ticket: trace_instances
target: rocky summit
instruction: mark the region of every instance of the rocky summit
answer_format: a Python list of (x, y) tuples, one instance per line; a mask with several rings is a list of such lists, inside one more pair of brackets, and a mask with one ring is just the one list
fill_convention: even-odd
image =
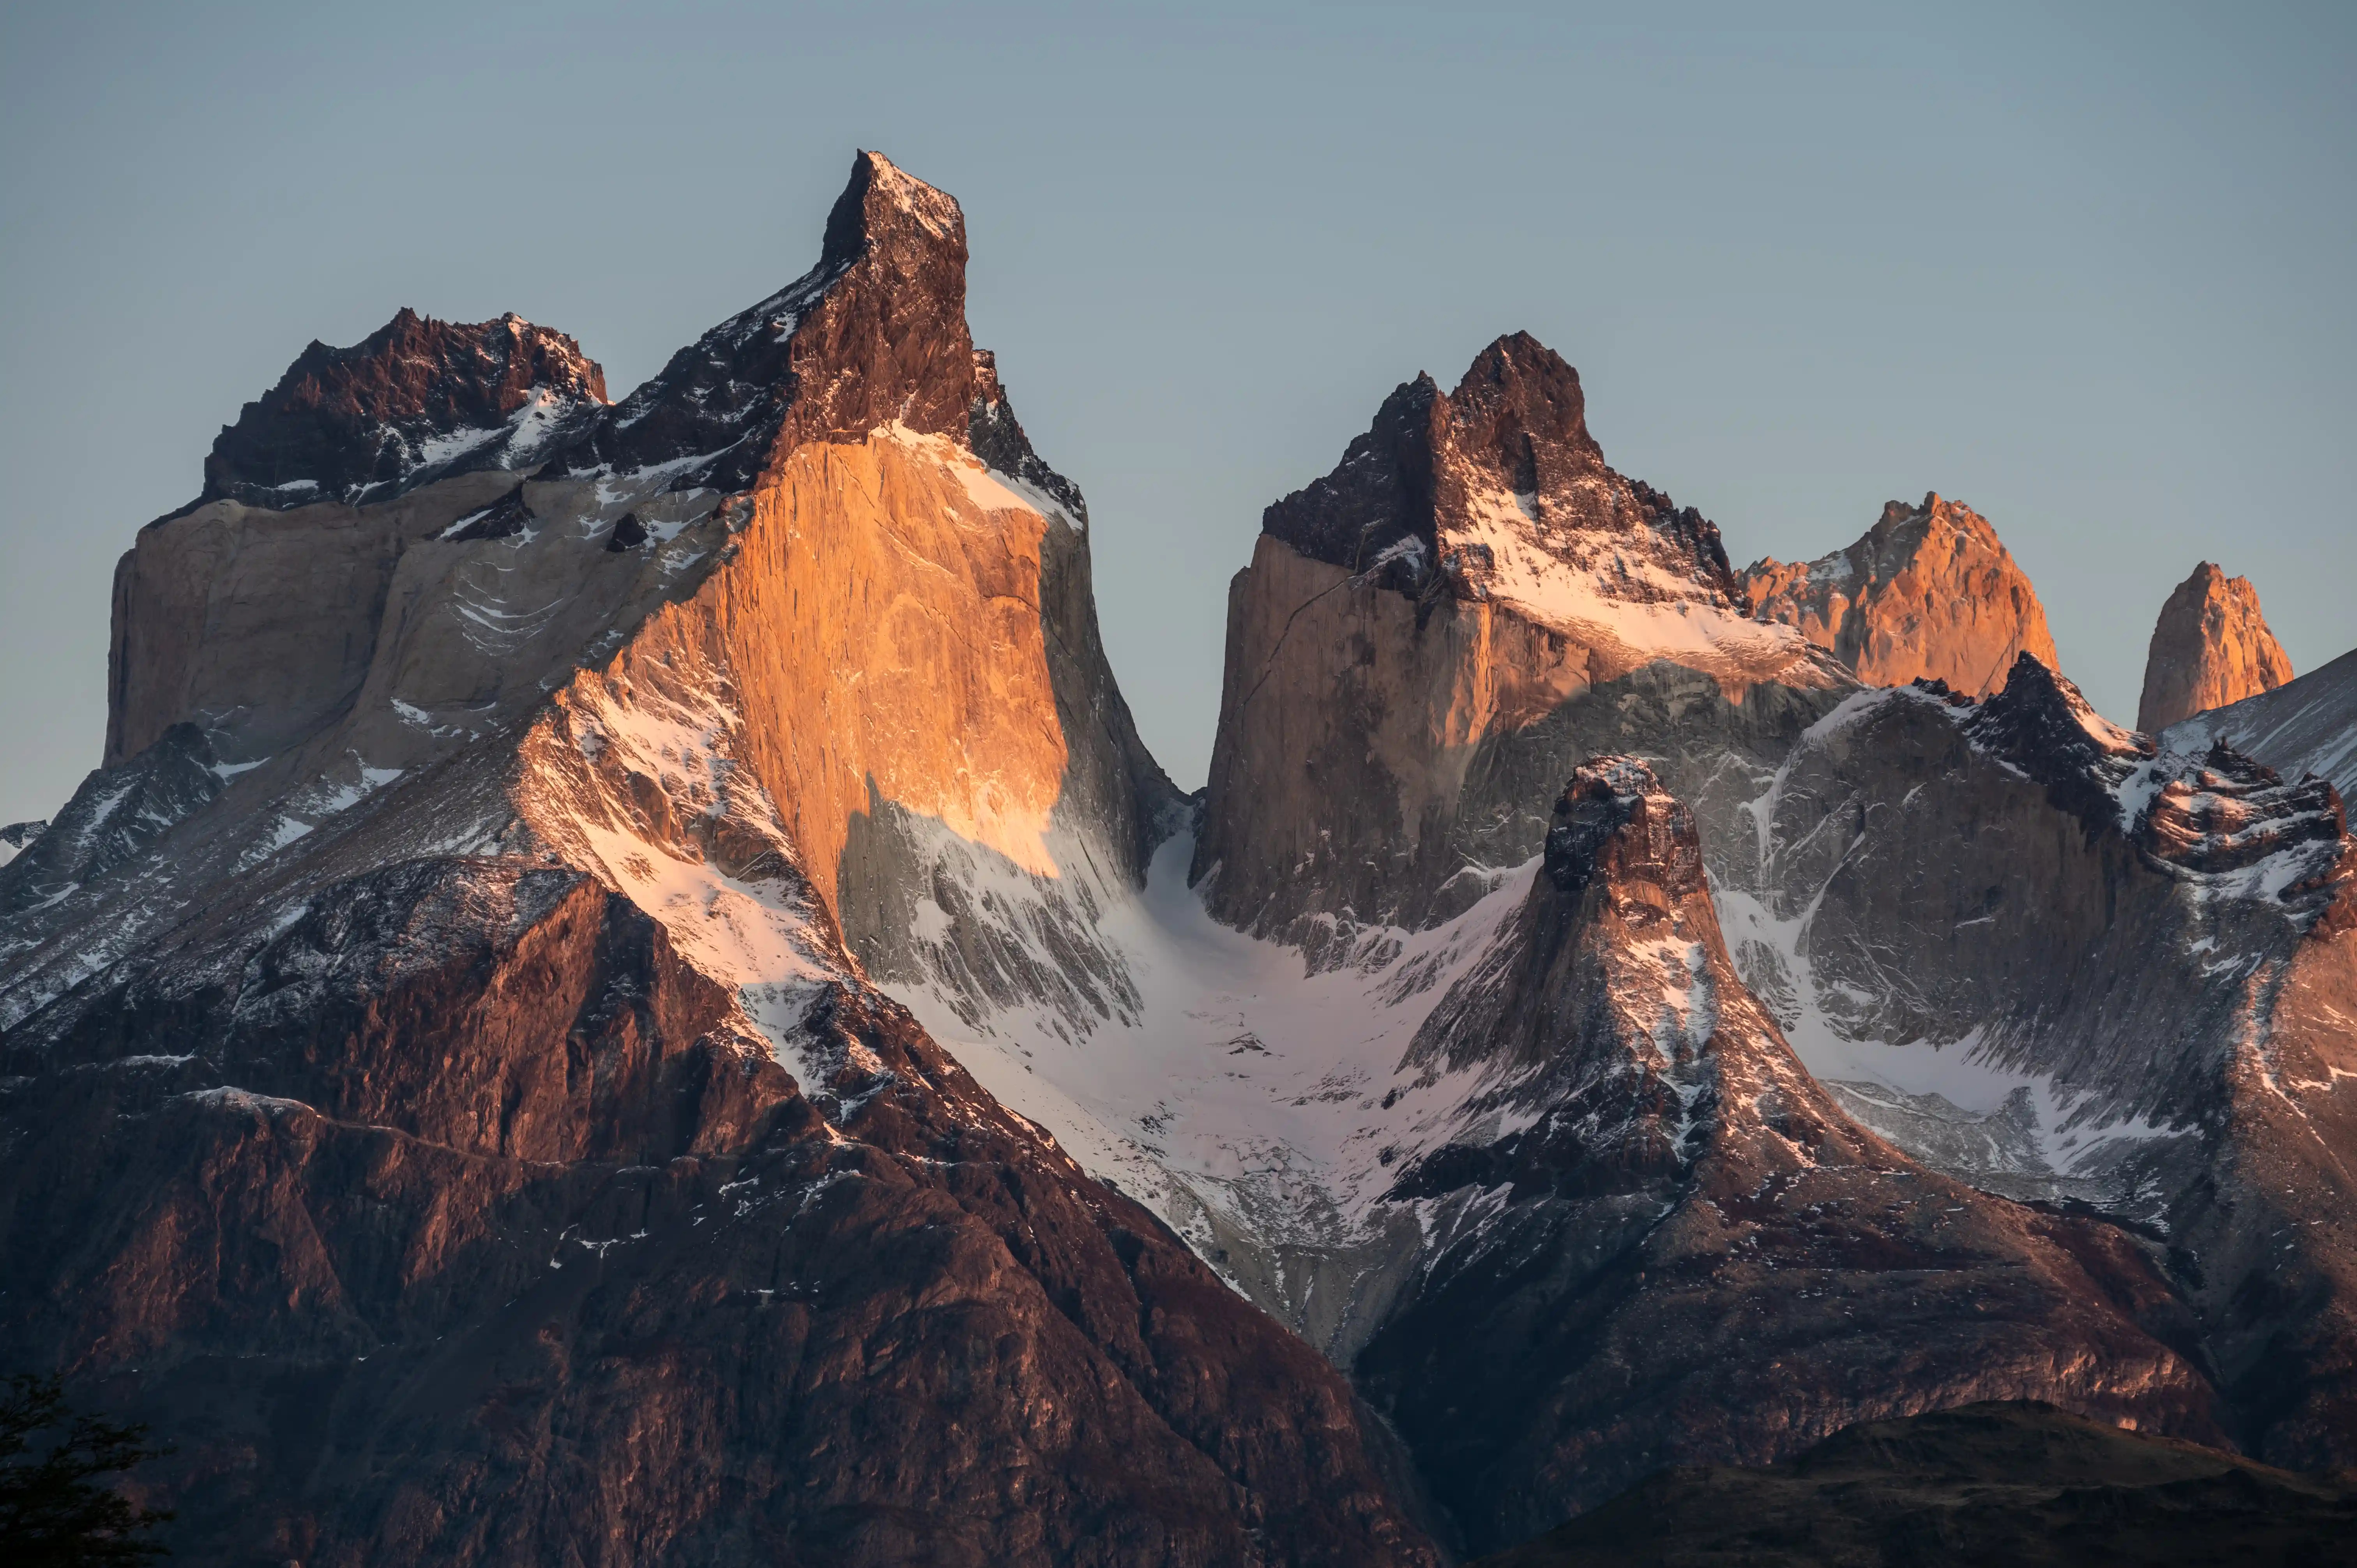
[(2136, 724), (2140, 729), (2158, 731), (2192, 716), (2276, 689), (2293, 679), (2292, 664), (2265, 622), (2256, 590), (2247, 578), (2227, 578), (2218, 565), (2204, 561), (2172, 592), (2158, 616), (2148, 650)]
[(1497, 338), (1455, 382), (1401, 381), (1329, 470), (1271, 502), (1229, 594), (1223, 692), (1206, 789), (1183, 795), (1143, 746), (1098, 628), (1089, 505), (1034, 446), (966, 313), (966, 220), (951, 196), (861, 153), (808, 268), (705, 333), (617, 403), (575, 339), (513, 317), (460, 326), (404, 312), (355, 347), (311, 346), (217, 441), (193, 501), (136, 531), (114, 576), (106, 749), (72, 798), (0, 837), (0, 1359), (174, 1444), (133, 1478), (178, 1560), (196, 1563), (1361, 1565), (1612, 1560), (1911, 1561), (1891, 1542), (2100, 1561), (2099, 1518), (2134, 1542), (2258, 1541), (2345, 1555), (2357, 1413), (2357, 854), (2343, 804), (2357, 754), (2357, 653), (2292, 681), (2246, 592), (2197, 573), (2154, 637), (2171, 698), (2123, 728), (2063, 674), (2036, 594), (1986, 519), (1934, 495), (1821, 560), (1732, 569), (1720, 525), (1606, 462), (1574, 367), (1525, 333)]
[(1919, 507), (1891, 500), (1876, 524), (1852, 545), (1814, 561), (1790, 564), (1765, 558), (1744, 570), (1742, 597), (1759, 618), (1794, 627), (1834, 655), (1868, 685), (1897, 685), (1929, 678), (1978, 698), (2000, 688), (2020, 653), (2029, 653), (2050, 668), (2060, 667), (2044, 611), (2029, 579), (1985, 519), (1960, 503), (1929, 493)]

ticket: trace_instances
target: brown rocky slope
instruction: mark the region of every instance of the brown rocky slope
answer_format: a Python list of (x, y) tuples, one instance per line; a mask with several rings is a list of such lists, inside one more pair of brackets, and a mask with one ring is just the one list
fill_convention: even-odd
[(1765, 868), (1760, 895), (1720, 897), (1737, 961), (1846, 1109), (1925, 1161), (1980, 1187), (2113, 1219), (2160, 1245), (2170, 1286), (2192, 1318), (2238, 1445), (2267, 1462), (2305, 1470), (2357, 1458), (2357, 1236), (2346, 1219), (2357, 1192), (2357, 1050), (2345, 1020), (2357, 1015), (2357, 854), (2338, 794), (2325, 779), (2288, 779), (2201, 734), (2144, 736), (2103, 721), (2068, 682), (2025, 654), (1999, 695), (1979, 703), (1927, 686), (1862, 694), (1805, 736), (1760, 803)]

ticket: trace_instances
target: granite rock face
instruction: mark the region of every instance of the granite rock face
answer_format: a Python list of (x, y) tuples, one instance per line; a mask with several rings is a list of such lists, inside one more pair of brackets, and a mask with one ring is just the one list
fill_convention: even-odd
[[(1233, 585), (1222, 732), (1195, 835), (1177, 835), (1107, 927), (1139, 1006), (1054, 1039), (1021, 1013), (915, 1001), (964, 1061), (1163, 1215), (1224, 1273), (1345, 1367), (1397, 1426), (1464, 1542), (1501, 1544), (1666, 1460), (1789, 1453), (1866, 1412), (2025, 1395), (2252, 1445), (2290, 1464), (2336, 1462), (2344, 1328), (2334, 1156), (2310, 1171), (2286, 1115), (2238, 1089), (2237, 1048), (2298, 1058), (2305, 1114), (2332, 1117), (2344, 826), (2325, 793), (2233, 756), (2111, 725), (2037, 652), (2016, 647), (1985, 703), (1932, 679), (1871, 691), (1794, 627), (1763, 625), (1723, 596), (1706, 549), (1596, 457), (1571, 376), (1507, 338), (1453, 392), (1404, 386), (1329, 477), (1271, 508), (1250, 569)], [(1646, 838), (1675, 817), (1644, 897), (1705, 903), (1729, 973), (1668, 964), (1650, 936), (1582, 937), (1549, 982), (1534, 923), (1568, 843), (1641, 819)], [(1600, 753), (1641, 757), (1643, 812), (1549, 815), (1564, 779)], [(1980, 548), (1957, 510), (1936, 502), (1891, 520), (1945, 529), (1951, 564)], [(2281, 1226), (2276, 1273), (2219, 1218), (2236, 1208)], [(2277, 1167), (2326, 1196), (2291, 1218), (2251, 1174)], [(1688, 914), (1661, 940), (1680, 954), (1710, 951)], [(1903, 1324), (1903, 1347), (1849, 1339), (1862, 1322)], [(1802, 1195), (1736, 1208), (1696, 1169), (1740, 1192)], [(1940, 626), (1973, 637), (1989, 629), (1967, 605)], [(1741, 1090), (1702, 1126), (1722, 1069)], [(1810, 1227), (1846, 1215), (1837, 1245)], [(1955, 595), (1989, 577), (1957, 567)]]
[[(1092, 912), (1133, 883), (1176, 798), (1136, 739), (1097, 641), (1079, 497), (1034, 455), (963, 321), (963, 227), (953, 200), (863, 154), (812, 274), (713, 332), (619, 409), (595, 400), (529, 453), (411, 471), (300, 505), (226, 489), (145, 531), (119, 575), (110, 760), (0, 874), (0, 1252), (9, 1282), (0, 1343), (173, 1434), (181, 1450), (159, 1481), (190, 1562), (1431, 1563), (1403, 1508), (1414, 1482), (1338, 1371), (1224, 1284), (1154, 1216), (1086, 1174), (1042, 1127), (1004, 1109), (874, 982), (930, 934), (981, 995), (1117, 1006), (1118, 978), (1089, 968)], [(328, 355), (349, 377), (297, 366), (256, 427), (360, 412), (359, 434), (479, 417), (438, 371), (417, 386)], [(992, 961), (990, 914), (929, 934), (896, 920), (892, 897), (947, 886), (944, 858), (1025, 890), (1019, 918), (1071, 935), (1054, 968)], [(548, 392), (557, 360), (520, 354), (491, 399)]]
[(1, 1205), (13, 1277), (46, 1286), (8, 1314), (16, 1353), (64, 1366), (180, 1441), (162, 1482), (183, 1511), (179, 1554), (194, 1561), (744, 1561), (1355, 1563), (1427, 1561), (1369, 1472), (1349, 1391), (1311, 1352), (1232, 1295), (1147, 1214), (1092, 1182), (1032, 1129), (1005, 1114), (892, 1004), (847, 982), (810, 1002), (798, 1079), (735, 1017), (736, 999), (681, 959), (656, 921), (571, 869), (480, 860), (412, 862), (327, 890), (274, 937), (228, 930), (126, 976), (71, 1015), (10, 1033), (12, 1155)]
[(2155, 733), (2190, 717), (2276, 689), (2295, 678), (2290, 660), (2266, 624), (2255, 588), (2247, 578), (2228, 578), (2216, 564), (2203, 561), (2172, 593), (2160, 610), (2149, 645), (2137, 719), (2138, 728)]
[(1609, 468), (1587, 428), (1577, 374), (1544, 346), (1519, 333), (1485, 349), (1450, 394), (1423, 376), (1396, 389), (1330, 475), (1269, 507), (1251, 566), (1232, 582), (1222, 711), (1193, 872), (1216, 916), (1256, 933), (1315, 941), (1364, 926), (1426, 927), (1461, 912), (1537, 848), (1547, 828), (1543, 806), (1572, 767), (1591, 754), (1633, 750), (1660, 758), (1708, 821), (1766, 777), (1797, 732), (1838, 700), (1850, 679), (1795, 630), (1754, 622), (1740, 606), (1716, 526)]
[(1929, 493), (1918, 507), (1892, 500), (1872, 528), (1851, 546), (1812, 562), (1786, 564), (1765, 558), (1744, 570), (1741, 598), (1760, 619), (1794, 627), (1871, 685), (1890, 686), (1930, 678), (1976, 698), (1999, 690), (2019, 654), (2029, 652), (2053, 670), (2060, 667), (2041, 605), (2030, 583), (1986, 521), (1961, 503)]
[(2351, 723), (2342, 664), (2153, 736), (2108, 724), (2055, 669), (2034, 596), (1980, 519), (1934, 497), (1826, 561), (1734, 575), (1715, 524), (1605, 465), (1572, 368), (1524, 335), (1493, 342), (1456, 387), (1402, 385), (1330, 474), (1273, 506), (1232, 600), (1211, 782), (1190, 805), (1141, 746), (1098, 636), (1085, 501), (1034, 449), (964, 316), (965, 226), (953, 199), (862, 154), (811, 272), (710, 330), (618, 406), (570, 341), (512, 320), (461, 328), (405, 317), (354, 350), (314, 349), (228, 434), (198, 502), (143, 530), (117, 574), (108, 752), (52, 822), (0, 832), (0, 1341), (180, 1442), (154, 1500), (181, 1506), (184, 1560), (1421, 1564), (1541, 1531), (1666, 1463), (1775, 1463), (1860, 1420), (2027, 1398), (2304, 1466), (2348, 1464), (2357, 1413), (2357, 1254), (2352, 1248), (2357, 858), (2335, 783)]

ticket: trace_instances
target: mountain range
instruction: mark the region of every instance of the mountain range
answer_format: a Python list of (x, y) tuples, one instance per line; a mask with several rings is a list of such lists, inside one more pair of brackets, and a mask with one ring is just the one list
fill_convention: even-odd
[(2037, 593), (1988, 521), (1951, 498), (1891, 502), (1857, 542), (1808, 563), (1734, 565), (1717, 523), (1606, 463), (1574, 368), (1525, 333), (1498, 338), (1448, 392), (1426, 374), (1397, 385), (1329, 472), (1274, 501), (1230, 590), (1222, 702), (1206, 789), (1179, 791), (1144, 746), (1099, 636), (1086, 501), (1033, 447), (965, 317), (965, 220), (951, 197), (864, 152), (806, 274), (705, 333), (618, 403), (576, 339), (516, 318), (454, 325), (404, 312), (355, 347), (312, 346), (215, 441), (196, 500), (141, 529), (114, 575), (105, 756), (52, 820), (0, 830), (0, 1347), (177, 1444), (135, 1484), (178, 1510), (176, 1551), (203, 1563), (1435, 1564), (1517, 1547), (1669, 1476), (1919, 1451), (1876, 1437), (1993, 1402), (2212, 1454), (2240, 1486), (2357, 1464), (2357, 653), (2295, 678), (2247, 584), (2204, 562), (2159, 611), (2136, 730), (2099, 715), (2062, 672)]

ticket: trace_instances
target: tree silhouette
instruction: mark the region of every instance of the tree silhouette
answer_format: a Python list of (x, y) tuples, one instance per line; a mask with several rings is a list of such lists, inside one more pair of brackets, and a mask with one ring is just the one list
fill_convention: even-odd
[(145, 1446), (147, 1429), (76, 1412), (66, 1402), (60, 1379), (20, 1374), (8, 1378), (0, 1402), (0, 1560), (15, 1568), (79, 1568), (82, 1565), (146, 1563), (168, 1552), (141, 1534), (173, 1514), (137, 1507), (92, 1478), (123, 1471), (169, 1451)]

